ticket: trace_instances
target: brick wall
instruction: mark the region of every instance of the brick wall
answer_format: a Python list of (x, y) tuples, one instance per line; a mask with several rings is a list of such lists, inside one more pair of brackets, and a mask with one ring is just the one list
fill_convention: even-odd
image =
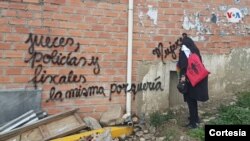
[[(37, 80), (37, 88), (43, 89), (42, 98), (42, 108), (52, 114), (72, 108), (80, 108), (81, 116), (88, 115), (99, 118), (101, 114), (107, 110), (110, 106), (121, 105), (125, 108), (125, 97), (123, 93), (119, 94), (113, 93), (111, 101), (109, 98), (111, 84), (122, 84), (126, 83), (127, 34), (128, 0), (106, 0), (104, 1), (92, 0), (0, 0), (0, 62), (0, 79), (1, 89), (24, 88), (33, 88)], [(235, 24), (224, 24), (227, 22), (213, 23), (205, 20), (211, 17), (212, 12), (218, 13), (219, 20), (225, 18), (225, 12), (218, 10), (222, 4), (229, 7), (244, 8), (250, 8), (250, 2), (246, 0), (242, 0), (238, 5), (231, 0), (136, 0), (134, 4), (133, 77), (133, 83), (139, 82), (138, 75), (138, 65), (142, 62), (157, 62), (161, 60), (151, 53), (152, 51), (161, 41), (165, 48), (169, 47), (169, 42), (173, 43), (180, 37), (183, 32), (187, 32), (190, 36), (197, 37), (197, 32), (204, 40), (196, 42), (202, 53), (213, 53), (222, 54), (229, 53), (232, 48), (249, 47), (250, 43), (250, 35), (243, 32), (248, 32), (246, 28), (249, 24), (250, 20), (249, 15), (245, 15), (243, 19), (245, 23)], [(182, 28), (184, 16), (184, 9), (191, 21), (195, 21), (195, 13), (200, 12), (200, 23), (210, 30), (211, 34), (206, 34), (195, 29), (186, 30)], [(99, 91), (87, 96), (83, 96), (75, 98), (65, 98), (74, 90), (88, 93), (85, 91), (92, 88), (97, 85)], [(155, 25), (147, 14), (150, 5), (157, 10), (157, 22)], [(72, 62), (62, 64), (54, 63), (50, 60), (52, 55), (56, 61), (56, 57), (64, 57), (64, 62), (69, 55)], [(43, 36), (43, 40), (40, 45), (34, 45), (34, 51), (29, 51), (36, 36), (38, 40)], [(56, 47), (51, 45), (54, 41), (59, 44), (61, 38), (62, 43), (60, 47)], [(164, 60), (172, 60), (169, 54)], [(34, 65), (32, 68), (32, 58), (37, 57), (34, 61)], [(63, 101), (59, 100), (60, 94), (64, 98)], [(222, 34), (222, 31), (227, 31), (229, 34)], [(51, 96), (53, 100), (46, 102)], [(71, 74), (71, 82), (68, 81)], [(38, 72), (40, 76), (35, 77)], [(64, 48), (62, 44), (67, 44)], [(78, 61), (81, 63), (74, 63)]]

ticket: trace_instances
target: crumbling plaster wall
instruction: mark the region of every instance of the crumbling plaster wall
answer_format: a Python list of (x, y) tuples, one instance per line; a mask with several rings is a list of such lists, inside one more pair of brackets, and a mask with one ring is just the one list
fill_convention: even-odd
[[(209, 91), (210, 101), (215, 99), (224, 97), (237, 92), (250, 90), (250, 64), (249, 66), (250, 58), (250, 48), (240, 48), (238, 49), (234, 49), (228, 54), (218, 55), (220, 54), (203, 54), (203, 60), (204, 64), (211, 73), (209, 76)], [(169, 86), (170, 80), (170, 71), (175, 71), (176, 67), (176, 62), (169, 61), (164, 64), (162, 62), (158, 63), (148, 63), (142, 62), (139, 67), (138, 71), (140, 72), (140, 79), (143, 83), (148, 80), (151, 80), (159, 76), (162, 83), (163, 91), (155, 92), (149, 91), (143, 92), (137, 95), (137, 100), (138, 104), (137, 105), (137, 109), (139, 113), (143, 113), (147, 115), (155, 111), (163, 111), (169, 108), (170, 84)]]

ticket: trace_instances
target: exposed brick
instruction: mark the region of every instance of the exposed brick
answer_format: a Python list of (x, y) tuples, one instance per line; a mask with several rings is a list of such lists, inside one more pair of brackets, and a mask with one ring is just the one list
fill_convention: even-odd
[(39, 3), (40, 0), (23, 0), (23, 2), (33, 3), (37, 3), (35, 4)]
[(19, 17), (22, 18), (32, 18), (32, 12), (28, 11), (18, 11), (18, 19)]
[(4, 84), (7, 83), (11, 82), (11, 81), (10, 77), (6, 76), (1, 76), (0, 79), (0, 83)]
[(82, 37), (83, 34), (82, 34), (81, 30), (69, 30), (68, 33), (74, 37)]
[(108, 110), (110, 108), (106, 105), (99, 105), (95, 107), (95, 112), (104, 112)]
[(21, 68), (9, 68), (7, 69), (6, 70), (6, 74), (9, 75), (20, 75), (21, 73)]
[(14, 82), (19, 83), (25, 83), (29, 81), (31, 79), (27, 76), (23, 76), (25, 75), (21, 76), (14, 76)]
[(61, 13), (68, 13), (72, 14), (75, 13), (75, 8), (73, 7), (61, 7), (61, 11), (60, 9)]
[(0, 18), (0, 25), (4, 25), (8, 23), (8, 19), (6, 18), (2, 18), (4, 17)]
[(26, 34), (30, 33), (30, 29), (25, 27), (14, 27), (13, 31), (17, 33), (26, 33)]
[(114, 11), (106, 11), (105, 14), (107, 17), (118, 17), (118, 13)]
[(103, 61), (101, 62), (100, 63), (103, 68), (107, 68), (112, 66), (112, 63), (110, 62)]
[(127, 35), (128, 37), (127, 33), (114, 33), (113, 36), (118, 39), (127, 39)]
[[(108, 82), (112, 81), (112, 78), (107, 76), (102, 77), (100, 76), (98, 77), (99, 79), (98, 78), (99, 82)], [(114, 75), (114, 74), (113, 73), (113, 75)]]
[(170, 3), (168, 2), (159, 2), (159, 7), (162, 8), (166, 8), (170, 7)]
[(43, 22), (43, 26), (50, 27), (59, 27), (60, 25), (61, 24), (57, 21), (52, 21), (46, 20)]
[(90, 16), (92, 17), (86, 16), (84, 19), (85, 22), (90, 23), (97, 23), (98, 20), (97, 17), (94, 17)]
[(41, 9), (41, 5), (28, 5), (27, 8), (28, 10), (35, 11), (40, 11)]
[(110, 38), (111, 40), (112, 35), (109, 33), (104, 32), (100, 32), (98, 37), (101, 38)]
[[(93, 112), (94, 111), (93, 107), (80, 107), (79, 110), (79, 112), (86, 113)], [(84, 104), (82, 103), (81, 103), (82, 106)], [(79, 102), (79, 101), (78, 100), (78, 102)], [(79, 105), (80, 105), (80, 104), (79, 104)]]
[(101, 24), (112, 24), (113, 23), (113, 19), (109, 17), (101, 17), (103, 18), (99, 18), (98, 23)]
[(45, 5), (43, 8), (44, 11), (55, 12), (55, 11), (59, 11), (59, 7), (56, 5)]
[(97, 6), (97, 8), (104, 9), (108, 9), (108, 10), (112, 9), (112, 4), (108, 3), (98, 3)]
[(26, 20), (25, 19), (17, 18), (14, 18), (10, 19), (9, 23), (11, 24), (18, 25), (25, 25), (26, 24)]
[(96, 16), (101, 16), (105, 14), (103, 9), (96, 9), (92, 11), (91, 14), (91, 15)]
[(28, 21), (28, 25), (33, 26), (41, 26), (42, 25), (42, 21), (39, 19), (35, 20), (32, 20)]
[(19, 51), (17, 51), (13, 50), (13, 51), (10, 50), (5, 52), (5, 57), (8, 58), (23, 58), (23, 52)]
[(105, 31), (112, 32), (119, 32), (120, 30), (119, 31), (119, 26), (114, 26), (116, 25), (112, 26), (108, 25), (106, 26), (105, 27)]
[(128, 8), (128, 6), (123, 4), (116, 4), (118, 5), (113, 5), (113, 10), (122, 11), (126, 11)]
[(109, 0), (109, 2), (114, 4), (119, 3), (121, 3), (121, 0)]
[[(34, 75), (34, 69), (30, 68), (25, 68), (27, 69), (22, 69), (22, 72), (21, 73), (25, 75)], [(20, 70), (21, 70), (21, 69), (20, 68)]]
[(3, 60), (0, 60), (0, 66), (3, 67), (7, 67), (12, 65), (11, 61), (10, 61), (6, 59), (5, 60), (1, 59)]
[(21, 42), (23, 41), (23, 35), (19, 34), (7, 34), (5, 38), (6, 41)]
[(77, 9), (76, 12), (78, 14), (84, 15), (88, 15), (90, 12), (90, 10), (86, 9), (85, 9), (79, 8), (81, 9)]
[(9, 11), (10, 10), (5, 10), (4, 12), (3, 10), (3, 15), (7, 17), (13, 17), (17, 16), (17, 12), (15, 10)]
[[(41, 35), (45, 34), (48, 34), (49, 33), (49, 29), (47, 28), (35, 28), (34, 30), (33, 28), (33, 33), (36, 34), (40, 34), (38, 35), (43, 34)], [(62, 33), (63, 35), (63, 32)], [(61, 34), (60, 33), (60, 35), (61, 35)], [(28, 38), (28, 35), (27, 36)]]
[(5, 26), (1, 26), (0, 31), (1, 32), (10, 32), (11, 31), (11, 27), (9, 26), (3, 25)]
[(84, 4), (83, 3), (81, 0), (77, 1), (79, 0), (68, 0), (67, 3), (68, 3), (72, 6), (76, 6), (75, 7), (77, 6), (80, 7)]
[(6, 50), (4, 49), (10, 50), (11, 48), (11, 44), (10, 43), (0, 42), (0, 50)]
[(84, 2), (84, 3), (86, 7), (95, 8), (97, 5), (95, 2), (88, 1)]
[(9, 4), (10, 3), (4, 2), (0, 2), (1, 4), (0, 3), (0, 8), (8, 8)]
[(92, 45), (98, 45), (102, 46), (102, 47), (106, 45), (106, 41), (104, 40), (99, 39), (97, 40), (93, 40), (89, 43)]
[(90, 31), (92, 32), (85, 32), (84, 35), (86, 38), (93, 38), (98, 37), (98, 33), (96, 32)]
[(77, 25), (76, 27), (77, 24), (72, 22), (60, 22), (60, 24), (59, 24), (61, 28), (75, 29), (77, 29)]
[(25, 61), (18, 59), (20, 60), (14, 60), (12, 65), (18, 67), (28, 67), (30, 65), (24, 62)]
[(48, 3), (60, 5), (66, 4), (65, 3), (66, 0), (44, 0), (45, 3)]
[(102, 25), (92, 25), (92, 31), (103, 31), (104, 30), (104, 26)]
[(10, 9), (14, 9), (25, 10), (26, 9), (26, 5), (22, 3), (10, 3), (9, 6)]
[(120, 25), (124, 25), (128, 22), (126, 20), (120, 19), (116, 19), (116, 21), (115, 19), (113, 23), (116, 24)]
[(96, 47), (91, 47), (93, 46), (89, 47), (85, 47), (84, 50), (86, 52), (91, 52), (89, 53), (96, 52)]
[(113, 62), (112, 65), (112, 67), (117, 68), (125, 68), (127, 64), (126, 62)]
[(64, 111), (64, 109), (55, 107), (51, 107), (53, 108), (45, 108), (44, 110), (50, 115), (52, 115), (60, 113)]
[(127, 48), (123, 48), (119, 47), (121, 48), (112, 48), (111, 52), (112, 51), (114, 53), (124, 53), (126, 49)]

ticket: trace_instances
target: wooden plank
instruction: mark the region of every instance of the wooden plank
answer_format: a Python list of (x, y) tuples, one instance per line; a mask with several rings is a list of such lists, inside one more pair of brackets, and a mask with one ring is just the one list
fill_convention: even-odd
[(71, 130), (75, 127), (79, 125), (78, 121), (77, 121), (73, 115), (72, 115), (70, 116), (69, 116), (59, 120), (46, 124), (47, 130), (48, 128), (48, 132), (52, 135), (55, 135), (60, 134), (65, 131)]
[(60, 137), (63, 135), (67, 135), (76, 131), (82, 129), (86, 127), (83, 121), (81, 123), (77, 117), (76, 111), (79, 109), (74, 109), (69, 111), (55, 115), (52, 116), (39, 121), (31, 125), (28, 125), (12, 131), (4, 134), (0, 135), (0, 140), (5, 140), (10, 138), (14, 136), (21, 135), (21, 140), (19, 141), (23, 141), (27, 140), (25, 139), (28, 135), (38, 139), (39, 141), (42, 137), (42, 140), (51, 139), (56, 137)]
[(42, 136), (42, 134), (39, 129), (40, 128), (36, 128), (25, 132), (21, 134), (21, 141), (41, 141), (45, 138)]
[(44, 138), (47, 136), (49, 136), (45, 134), (48, 132), (44, 132), (44, 129), (42, 128), (43, 126), (44, 125), (38, 127), (41, 133)]
[(80, 124), (85, 123), (83, 121), (77, 113), (74, 114), (74, 115), (76, 119), (77, 119)]
[(21, 141), (21, 136), (19, 135), (14, 137), (13, 137), (5, 141)]

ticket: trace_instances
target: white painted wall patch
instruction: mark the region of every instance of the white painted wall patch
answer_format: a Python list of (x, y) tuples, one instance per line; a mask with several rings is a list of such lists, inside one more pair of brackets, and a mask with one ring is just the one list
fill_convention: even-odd
[(158, 11), (156, 7), (155, 9), (152, 5), (148, 5), (148, 10), (147, 15), (151, 18), (149, 19), (153, 20), (154, 25), (157, 25), (157, 23)]

